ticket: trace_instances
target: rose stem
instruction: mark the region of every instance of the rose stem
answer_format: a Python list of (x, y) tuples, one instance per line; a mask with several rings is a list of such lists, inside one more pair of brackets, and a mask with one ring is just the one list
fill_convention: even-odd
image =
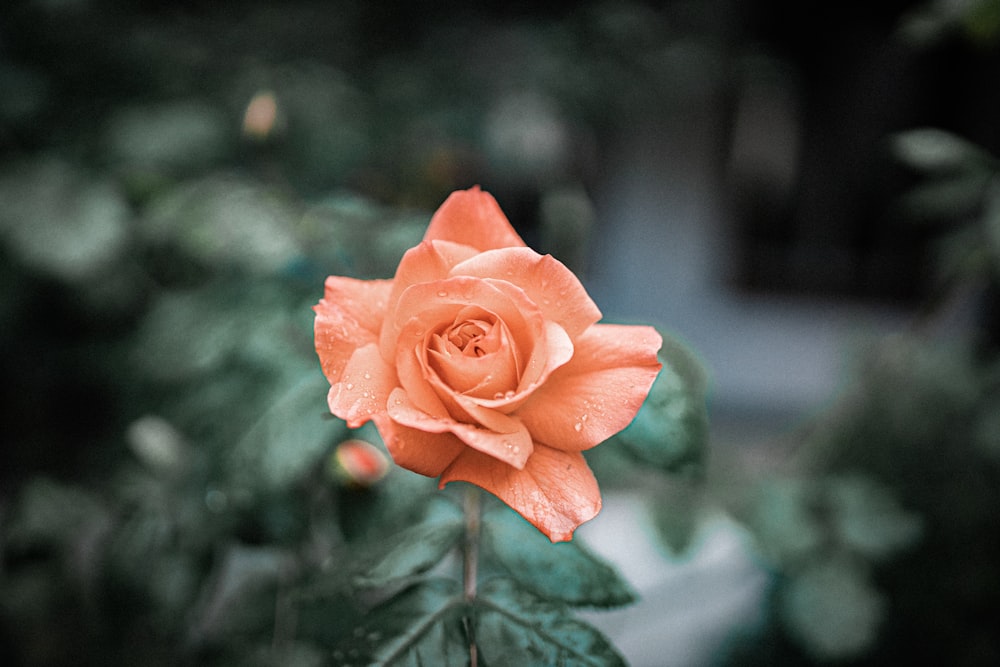
[(470, 617), (466, 618), (468, 637), (469, 635), (470, 667), (477, 667), (478, 660), (477, 651), (471, 616), (473, 603), (476, 597), (477, 588), (478, 553), (481, 517), (480, 494), (479, 488), (469, 485), (465, 488), (464, 503), (465, 525), (464, 560), (463, 574), (464, 578), (464, 597), (470, 611)]

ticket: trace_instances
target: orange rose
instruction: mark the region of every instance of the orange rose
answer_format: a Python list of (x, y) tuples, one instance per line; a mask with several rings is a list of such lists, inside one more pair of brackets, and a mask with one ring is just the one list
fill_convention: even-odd
[(355, 428), (373, 419), (396, 464), (426, 476), (440, 476), (440, 485), (464, 479), (496, 495), (555, 541), (569, 540), (577, 527), (601, 510), (600, 489), (581, 453), (626, 427), (636, 414), (660, 368), (656, 355), (662, 340), (652, 327), (596, 324), (602, 315), (574, 274), (553, 257), (540, 255), (524, 245), (491, 195), (476, 188), (453, 193), (434, 215), (422, 243), (406, 252), (392, 280), (366, 281), (334, 276), (327, 278), (324, 297), (315, 308), (315, 343), (324, 373), (331, 384), (328, 401), (331, 412)]

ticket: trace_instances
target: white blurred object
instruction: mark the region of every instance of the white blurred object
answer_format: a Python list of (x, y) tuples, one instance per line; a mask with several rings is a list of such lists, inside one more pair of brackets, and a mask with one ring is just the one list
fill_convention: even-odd
[(638, 594), (638, 603), (617, 610), (585, 612), (579, 615), (606, 634), (632, 667), (699, 667), (711, 664), (732, 634), (760, 622), (768, 576), (752, 558), (749, 532), (729, 517), (720, 514), (706, 517), (698, 529), (687, 552), (681, 557), (671, 556), (661, 544), (641, 497), (635, 494), (605, 494), (603, 508), (598, 517), (578, 529), (577, 535), (592, 550), (613, 563)]

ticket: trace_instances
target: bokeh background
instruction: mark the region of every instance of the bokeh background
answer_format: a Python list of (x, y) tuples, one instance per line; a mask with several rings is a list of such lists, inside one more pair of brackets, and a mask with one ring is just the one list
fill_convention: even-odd
[(478, 184), (493, 194), (529, 244), (575, 269), (609, 319), (655, 323), (688, 344), (705, 370), (709, 395), (708, 451), (681, 441), (672, 478), (621, 479), (608, 461), (606, 508), (579, 538), (617, 564), (643, 597), (637, 606), (591, 616), (634, 665), (883, 664), (887, 661), (972, 665), (1000, 663), (1000, 486), (1000, 317), (997, 304), (1000, 257), (1000, 2), (993, 0), (886, 1), (855, 7), (774, 0), (574, 3), (122, 0), (9, 0), (0, 11), (0, 657), (3, 664), (326, 664), (327, 653), (308, 642), (286, 642), (280, 660), (260, 648), (292, 636), (283, 585), (337, 537), (317, 531), (325, 508), (363, 506), (372, 498), (350, 492), (327, 455), (347, 431), (321, 414), (325, 389), (311, 346), (311, 315), (326, 274), (387, 278), (449, 191)]

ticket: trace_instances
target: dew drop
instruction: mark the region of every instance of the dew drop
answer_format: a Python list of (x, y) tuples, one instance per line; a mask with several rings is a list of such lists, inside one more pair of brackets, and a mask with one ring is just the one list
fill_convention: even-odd
[(586, 422), (588, 420), (589, 416), (589, 414), (584, 413), (586, 414), (581, 415), (580, 419), (582, 422)]
[(346, 387), (347, 390), (352, 390), (354, 386), (353, 383), (346, 383), (345, 387)]
[(504, 398), (509, 399), (513, 398), (516, 392), (513, 390), (509, 390), (505, 392), (504, 397)]
[(364, 378), (367, 379), (371, 379), (371, 375), (369, 372), (365, 372), (364, 374)]
[(436, 294), (440, 297), (445, 297), (448, 295), (447, 291), (443, 290), (439, 290)]
[(505, 397), (505, 394), (502, 392), (496, 392), (493, 396), (494, 399), (497, 400), (501, 399)]
[(574, 430), (578, 432), (581, 432), (583, 428), (583, 423), (581, 422), (576, 422), (574, 425)]
[(520, 447), (516, 445), (514, 445), (511, 450), (514, 454), (518, 454), (520, 451)]

